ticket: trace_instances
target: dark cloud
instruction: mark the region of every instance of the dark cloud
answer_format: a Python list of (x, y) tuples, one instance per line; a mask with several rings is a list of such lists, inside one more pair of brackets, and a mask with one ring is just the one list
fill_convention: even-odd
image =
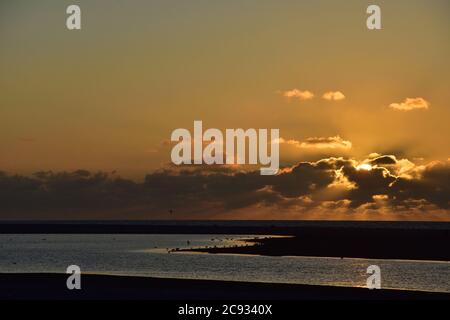
[(444, 209), (449, 209), (450, 199), (450, 188), (449, 184), (450, 180), (450, 166), (448, 160), (446, 163), (442, 162), (434, 162), (424, 167), (420, 174), (420, 179), (410, 179), (400, 178), (396, 180), (391, 189), (396, 204), (402, 204), (409, 200), (424, 200), (437, 206)]
[(357, 210), (378, 210), (382, 207), (391, 211), (435, 208), (444, 211), (449, 209), (450, 162), (434, 162), (424, 166), (417, 166), (407, 169), (415, 171), (414, 178), (397, 175), (403, 162), (392, 156), (381, 156), (368, 160), (373, 167), (369, 170), (358, 169), (358, 162), (352, 159), (329, 158), (314, 162), (303, 162), (284, 169), (276, 176), (261, 176), (257, 170), (249, 172), (239, 171), (240, 167), (220, 166), (201, 166), (179, 167), (170, 166), (147, 175), (142, 183), (121, 178), (114, 174), (81, 170), (73, 172), (39, 172), (31, 176), (9, 175), (0, 171), (0, 217), (12, 219), (19, 217), (33, 218), (48, 217), (58, 219), (82, 217), (87, 218), (107, 217), (124, 219), (140, 217), (153, 218), (167, 217), (168, 211), (182, 218), (213, 218), (217, 212), (269, 207), (281, 210), (330, 210), (334, 211), (345, 210), (351, 213)]
[(370, 161), (370, 164), (373, 165), (387, 165), (396, 164), (397, 162), (396, 158), (394, 156), (390, 155), (386, 155), (384, 156), (380, 156)]
[(388, 170), (382, 167), (374, 168), (370, 171), (366, 170), (359, 170), (354, 167), (349, 167), (349, 166), (343, 169), (344, 174), (350, 182), (353, 182), (356, 187), (351, 190), (349, 198), (352, 202), (352, 207), (358, 207), (358, 206), (372, 201), (374, 195), (388, 194), (392, 191), (390, 187), (391, 183), (396, 182), (396, 177), (391, 175)]
[(327, 168), (320, 163), (315, 163), (303, 162), (280, 174), (272, 177), (271, 185), (275, 191), (279, 192), (282, 196), (291, 198), (309, 194), (316, 190), (324, 188), (333, 182), (335, 174), (331, 167)]

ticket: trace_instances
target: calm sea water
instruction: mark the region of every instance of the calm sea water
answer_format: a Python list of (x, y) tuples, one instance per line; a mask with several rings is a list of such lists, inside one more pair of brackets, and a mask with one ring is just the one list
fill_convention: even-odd
[(0, 273), (11, 272), (65, 272), (67, 266), (74, 264), (80, 266), (83, 272), (90, 273), (179, 278), (266, 282), (365, 287), (367, 277), (366, 270), (368, 266), (374, 264), (380, 266), (382, 274), (382, 287), (387, 288), (446, 292), (450, 292), (450, 262), (426, 261), (417, 261), (308, 257), (273, 257), (242, 255), (226, 255), (187, 253), (168, 253), (167, 249), (205, 246), (242, 244), (238, 239), (254, 237), (251, 235), (0, 235)]

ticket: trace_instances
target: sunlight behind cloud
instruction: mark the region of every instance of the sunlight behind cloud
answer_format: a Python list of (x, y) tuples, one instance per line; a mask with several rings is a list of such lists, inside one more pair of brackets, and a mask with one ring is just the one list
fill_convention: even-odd
[(361, 164), (356, 167), (356, 168), (358, 171), (362, 170), (366, 171), (370, 171), (374, 168), (369, 164), (366, 163), (362, 164)]

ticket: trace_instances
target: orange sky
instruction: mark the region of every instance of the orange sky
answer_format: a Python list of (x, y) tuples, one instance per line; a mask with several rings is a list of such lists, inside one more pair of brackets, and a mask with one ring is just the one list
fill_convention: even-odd
[(366, 11), (369, 1), (268, 1), (130, 1), (77, 1), (82, 10), (83, 28), (79, 31), (68, 31), (65, 27), (67, 1), (1, 1), (0, 11), (0, 170), (12, 174), (29, 175), (37, 171), (71, 171), (81, 169), (92, 171), (115, 171), (117, 175), (141, 182), (146, 174), (165, 168), (170, 161), (170, 133), (177, 128), (192, 128), (194, 120), (202, 120), (206, 128), (279, 128), (281, 138), (281, 164), (291, 167), (302, 161), (315, 162), (332, 157), (352, 158), (356, 166), (382, 155), (393, 155), (404, 175), (421, 172), (434, 161), (448, 162), (450, 142), (449, 116), (450, 82), (449, 3), (445, 0), (377, 1), (382, 10), (382, 31), (369, 31), (366, 27)]

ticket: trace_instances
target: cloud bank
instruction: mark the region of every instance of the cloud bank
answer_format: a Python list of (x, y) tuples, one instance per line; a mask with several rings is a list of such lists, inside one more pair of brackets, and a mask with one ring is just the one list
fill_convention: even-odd
[[(277, 176), (261, 176), (258, 171), (242, 172), (239, 167), (215, 166), (167, 167), (147, 175), (141, 183), (100, 172), (94, 173), (82, 170), (71, 172), (39, 172), (30, 177), (0, 173), (0, 218), (15, 219), (23, 218), (32, 219), (48, 218), (57, 219), (91, 218), (132, 219), (148, 219), (163, 218), (167, 219), (262, 218), (271, 219), (319, 217), (330, 219), (365, 219), (371, 216), (377, 219), (388, 217), (392, 219), (436, 219), (449, 220), (450, 161), (436, 162), (418, 166), (406, 159), (399, 159), (391, 155), (382, 155), (378, 157), (359, 161), (343, 158), (327, 158), (312, 162), (301, 162), (293, 166), (284, 168)], [(371, 167), (369, 171), (361, 167), (362, 162)]]

